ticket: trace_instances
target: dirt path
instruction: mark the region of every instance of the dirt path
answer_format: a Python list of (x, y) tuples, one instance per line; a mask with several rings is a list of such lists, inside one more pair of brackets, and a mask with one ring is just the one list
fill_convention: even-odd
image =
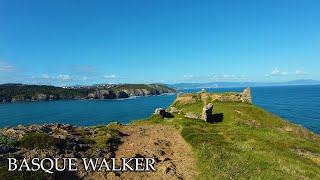
[(114, 179), (185, 179), (194, 179), (196, 175), (194, 168), (195, 166), (195, 161), (192, 155), (191, 146), (185, 142), (185, 140), (180, 135), (178, 130), (170, 126), (156, 125), (145, 125), (141, 126), (126, 126), (120, 131), (128, 136), (122, 138), (122, 143), (116, 152), (116, 158), (127, 157), (129, 158), (139, 156), (156, 158), (156, 172), (123, 172), (117, 176), (113, 173), (108, 173), (107, 178)]

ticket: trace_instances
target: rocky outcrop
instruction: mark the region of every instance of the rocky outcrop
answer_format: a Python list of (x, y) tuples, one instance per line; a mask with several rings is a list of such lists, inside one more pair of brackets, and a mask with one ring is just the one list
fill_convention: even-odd
[(182, 111), (174, 107), (170, 107), (170, 111), (168, 112), (173, 113), (182, 114)]
[(202, 115), (201, 119), (207, 122), (211, 122), (213, 119), (212, 111), (213, 109), (213, 104), (211, 103), (207, 104), (209, 105), (204, 106), (202, 111)]
[[(59, 158), (73, 158), (102, 157), (109, 159), (115, 157), (115, 152), (123, 135), (119, 130), (122, 125), (121, 123), (111, 123), (107, 126), (78, 127), (66, 124), (49, 124), (39, 125), (21, 126), (10, 128), (0, 128), (0, 165), (7, 160), (8, 157), (13, 157), (19, 159), (22, 157), (27, 159), (38, 158), (42, 159), (50, 157)], [(94, 171), (85, 171), (83, 166), (78, 166), (78, 171), (73, 174), (82, 179)]]
[(195, 119), (199, 119), (199, 117), (196, 113), (192, 112), (187, 112), (189, 113), (186, 113), (185, 117), (188, 118)]
[(87, 99), (121, 99), (130, 97), (135, 96), (148, 96), (159, 95), (167, 93), (175, 93), (175, 91), (174, 90), (166, 89), (162, 90), (152, 89), (146, 90), (148, 89), (133, 89), (119, 88), (117, 89), (101, 90), (97, 90), (91, 93), (90, 92), (86, 98)]
[(167, 112), (162, 108), (157, 108), (154, 113), (155, 114), (161, 115), (163, 118), (173, 118), (174, 117), (171, 113)]

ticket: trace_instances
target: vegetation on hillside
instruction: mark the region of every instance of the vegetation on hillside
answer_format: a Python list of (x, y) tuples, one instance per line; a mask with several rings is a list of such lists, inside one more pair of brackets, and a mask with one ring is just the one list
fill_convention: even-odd
[[(144, 89), (151, 92), (152, 95), (161, 94), (161, 92), (171, 91), (175, 93), (174, 89), (162, 85), (150, 84), (151, 85), (143, 84), (125, 84), (109, 86), (91, 86), (71, 88), (65, 88), (52, 86), (48, 86), (42, 85), (43, 86), (35, 85), (9, 84), (0, 85), (0, 102), (25, 101), (35, 101), (52, 100), (75, 99), (83, 99), (90, 98), (95, 97), (99, 99), (102, 97), (108, 99), (121, 98), (125, 98), (130, 96), (122, 91), (129, 90)], [(98, 91), (102, 89), (104, 91)], [(105, 95), (100, 93), (106, 93)], [(90, 97), (88, 97), (90, 93)]]
[(49, 86), (27, 85), (4, 86), (0, 85), (0, 102), (4, 101), (9, 101), (9, 102), (13, 99), (23, 100), (30, 99), (31, 101), (32, 97), (34, 97), (40, 94), (51, 95), (52, 95), (53, 99), (71, 99), (77, 97), (81, 98), (82, 97), (86, 97), (89, 92), (93, 91), (94, 90), (84, 89), (66, 89), (59, 87)]

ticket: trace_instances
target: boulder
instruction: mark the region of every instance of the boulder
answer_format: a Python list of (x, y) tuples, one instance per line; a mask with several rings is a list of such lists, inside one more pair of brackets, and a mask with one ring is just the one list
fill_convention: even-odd
[(213, 120), (212, 109), (213, 111), (213, 105), (214, 104), (210, 103), (208, 105), (203, 107), (202, 114), (202, 115), (201, 119), (205, 121), (210, 122)]
[(170, 113), (175, 113), (182, 114), (182, 111), (174, 107), (170, 107)]
[(187, 112), (189, 113), (186, 113), (185, 117), (188, 118), (195, 119), (199, 119), (199, 117), (196, 113), (192, 112)]
[(156, 109), (154, 114), (158, 114), (162, 116), (164, 118), (173, 118), (174, 117), (171, 113), (167, 112), (162, 108), (158, 108)]
[(159, 108), (155, 109), (154, 115), (155, 114), (160, 114), (160, 110), (161, 111), (165, 110), (162, 108)]
[(52, 131), (51, 129), (43, 126), (41, 126), (37, 128), (37, 132), (39, 132), (46, 133), (46, 134)]

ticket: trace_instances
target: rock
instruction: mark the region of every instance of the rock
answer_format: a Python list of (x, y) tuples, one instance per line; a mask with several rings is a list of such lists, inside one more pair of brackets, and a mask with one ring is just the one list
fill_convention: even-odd
[(7, 153), (11, 150), (10, 146), (9, 146), (6, 144), (1, 144), (0, 147), (0, 154), (6, 154)]
[(123, 126), (123, 124), (119, 122), (111, 122), (106, 126), (111, 126), (116, 125)]
[(60, 139), (65, 139), (63, 140), (67, 139), (67, 136), (66, 135), (58, 134), (53, 134), (52, 137)]
[(182, 111), (177, 109), (178, 108), (172, 107), (170, 107), (170, 113), (175, 113), (182, 114)]
[(127, 98), (130, 96), (125, 92), (121, 91), (116, 93), (116, 98), (119, 99), (123, 98)]
[(6, 135), (4, 136), (16, 137), (20, 138), (24, 136), (26, 134), (27, 130), (25, 129), (7, 128), (9, 129), (3, 130), (4, 131), (0, 134)]
[(31, 100), (36, 101), (43, 101), (48, 99), (47, 95), (45, 94), (40, 93), (35, 96), (31, 98), (33, 99)]
[(202, 114), (202, 115), (201, 119), (205, 121), (210, 122), (213, 120), (212, 109), (213, 109), (213, 105), (214, 104), (210, 103), (208, 105), (203, 107)]
[(54, 95), (50, 94), (48, 98), (48, 100), (54, 100), (58, 98)]
[(155, 109), (154, 115), (155, 114), (160, 114), (160, 110), (161, 111), (165, 110), (162, 108), (159, 108)]
[(89, 93), (87, 97), (88, 99), (92, 99), (96, 98), (96, 95), (93, 93)]
[(162, 108), (158, 108), (156, 109), (154, 114), (158, 114), (162, 116), (164, 118), (173, 118), (174, 117), (171, 113), (167, 112)]
[(22, 130), (26, 130), (27, 128), (26, 127), (22, 125), (18, 125), (17, 128), (18, 129)]
[(207, 90), (203, 89), (202, 88), (201, 93), (206, 93), (206, 91)]
[(186, 113), (185, 117), (188, 118), (195, 119), (199, 119), (199, 117), (196, 113), (192, 112), (187, 112), (189, 113)]
[(51, 132), (52, 130), (50, 128), (44, 127), (39, 127), (37, 130), (38, 132), (47, 133)]
[(241, 92), (240, 99), (243, 103), (244, 102), (252, 103), (251, 89), (250, 88), (246, 88), (243, 92), (242, 94)]

